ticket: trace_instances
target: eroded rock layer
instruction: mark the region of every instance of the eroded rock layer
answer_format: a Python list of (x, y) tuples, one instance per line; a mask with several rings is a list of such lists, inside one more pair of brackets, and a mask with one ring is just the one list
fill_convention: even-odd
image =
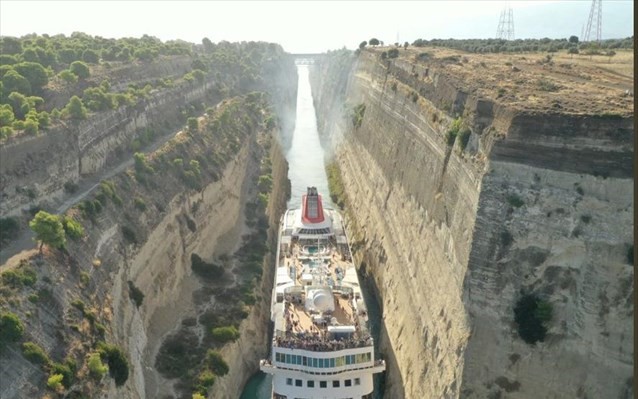
[[(382, 351), (388, 362), (386, 396), (414, 398), (433, 397), (630, 397), (632, 391), (633, 325), (633, 267), (627, 255), (633, 250), (632, 195), (633, 115), (625, 100), (620, 106), (595, 96), (613, 95), (608, 87), (599, 88), (591, 102), (602, 111), (597, 116), (577, 107), (579, 98), (565, 98), (563, 108), (548, 109), (483, 94), (498, 87), (479, 87), (456, 69), (491, 74), (480, 56), (451, 60), (431, 51), (426, 58), (408, 50), (396, 59), (381, 59), (381, 50), (365, 50), (356, 56), (341, 52), (332, 53), (314, 68), (311, 79), (323, 143), (332, 150), (345, 188), (351, 233), (361, 247), (358, 256), (374, 279), (383, 308)], [(529, 345), (520, 338), (514, 318), (514, 307), (521, 296), (533, 294), (550, 304), (553, 312), (544, 341)], [(528, 79), (539, 78), (530, 67)]]

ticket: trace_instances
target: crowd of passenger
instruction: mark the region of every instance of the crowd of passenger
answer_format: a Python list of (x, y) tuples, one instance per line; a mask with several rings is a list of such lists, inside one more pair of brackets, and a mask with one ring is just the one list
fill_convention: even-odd
[(338, 340), (336, 339), (324, 339), (315, 334), (286, 334), (286, 337), (276, 337), (276, 346), (285, 348), (298, 349), (302, 349), (312, 351), (333, 351), (345, 349), (364, 347), (372, 345), (372, 340), (370, 336), (358, 338), (353, 337), (351, 338)]

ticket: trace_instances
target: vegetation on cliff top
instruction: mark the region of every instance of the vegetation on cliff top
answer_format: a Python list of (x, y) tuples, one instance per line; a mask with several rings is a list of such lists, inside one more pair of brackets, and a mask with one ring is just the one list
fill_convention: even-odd
[[(283, 58), (284, 52), (279, 45), (260, 42), (248, 42), (236, 43), (222, 42), (215, 44), (205, 38), (200, 45), (179, 41), (163, 42), (157, 38), (145, 35), (140, 38), (108, 39), (76, 32), (69, 37), (62, 35), (27, 35), (19, 38), (9, 37), (0, 37), (0, 132), (0, 140), (12, 136), (16, 131), (37, 134), (53, 125), (58, 125), (61, 119), (76, 120), (86, 119), (93, 112), (101, 112), (125, 106), (130, 107), (148, 98), (152, 92), (166, 91), (177, 85), (201, 84), (208, 78), (214, 79), (219, 90), (226, 95), (233, 92), (245, 91), (248, 86), (273, 85), (264, 77), (274, 71)], [(145, 77), (140, 83), (132, 82), (122, 72), (158, 61), (184, 57), (191, 58), (191, 70), (180, 76), (157, 76)], [(51, 104), (59, 104), (61, 99), (67, 99), (67, 105), (60, 109)]]
[(430, 40), (418, 39), (411, 44), (416, 47), (434, 46), (451, 48), (476, 53), (526, 52), (546, 51), (552, 52), (574, 48), (586, 52), (595, 52), (604, 49), (633, 49), (633, 38), (617, 39), (607, 39), (598, 44), (594, 42), (580, 43), (578, 37), (573, 36), (569, 38), (559, 39), (551, 39), (547, 38), (537, 39), (518, 39), (514, 40), (492, 39), (434, 39)]

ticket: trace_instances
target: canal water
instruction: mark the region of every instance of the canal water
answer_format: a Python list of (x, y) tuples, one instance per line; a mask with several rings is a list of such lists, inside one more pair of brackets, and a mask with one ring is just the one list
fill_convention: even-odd
[[(295, 128), (291, 147), (286, 156), (289, 166), (288, 176), (291, 182), (291, 197), (288, 203), (289, 208), (300, 207), (302, 195), (304, 195), (308, 186), (315, 186), (322, 197), (324, 204), (332, 205), (329, 195), (328, 182), (324, 162), (324, 152), (321, 146), (317, 130), (316, 115), (313, 102), (309, 77), (309, 65), (298, 65), (298, 87)], [(359, 276), (364, 299), (367, 305), (370, 324), (370, 330), (375, 342), (375, 352), (378, 358), (378, 349), (379, 331), (381, 316), (379, 307), (370, 284), (364, 276)], [(271, 399), (272, 379), (270, 375), (258, 371), (248, 382), (242, 394), (240, 399)], [(381, 399), (380, 378), (375, 378), (375, 399)]]

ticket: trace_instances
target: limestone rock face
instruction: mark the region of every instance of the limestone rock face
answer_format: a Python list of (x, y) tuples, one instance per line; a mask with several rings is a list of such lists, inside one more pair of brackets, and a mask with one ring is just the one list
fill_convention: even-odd
[[(632, 196), (633, 115), (624, 112), (612, 117), (570, 112), (560, 113), (526, 109), (481, 96), (479, 90), (467, 90), (468, 83), (441, 64), (405, 60), (382, 61), (376, 51), (363, 51), (357, 58), (333, 54), (314, 67), (311, 78), (322, 140), (333, 153), (346, 190), (350, 234), (361, 249), (356, 255), (374, 279), (384, 314), (380, 349), (387, 362), (386, 396), (411, 398), (442, 397), (446, 398), (631, 397), (633, 390), (633, 269), (626, 256), (633, 243)], [(532, 292), (552, 304), (553, 314), (545, 341), (529, 346), (518, 335), (513, 309), (519, 297)], [(455, 140), (446, 133), (453, 128), (455, 119), (462, 122)], [(362, 119), (357, 123), (354, 114), (355, 106), (366, 105)]]

